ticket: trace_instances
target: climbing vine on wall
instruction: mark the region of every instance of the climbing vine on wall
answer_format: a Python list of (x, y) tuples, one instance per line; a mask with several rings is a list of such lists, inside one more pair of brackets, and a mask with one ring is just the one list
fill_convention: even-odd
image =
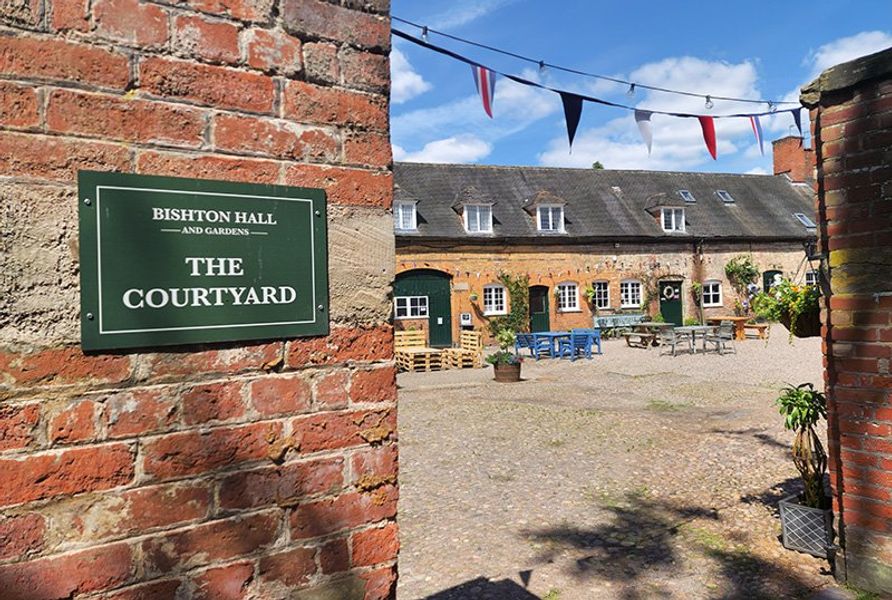
[(744, 293), (748, 285), (754, 282), (759, 275), (759, 270), (753, 261), (752, 257), (744, 255), (740, 255), (731, 259), (725, 266), (725, 274), (732, 286), (740, 293)]
[(501, 331), (506, 329), (515, 332), (529, 332), (529, 275), (513, 275), (506, 273), (500, 273), (497, 280), (507, 288), (510, 305), (508, 314), (504, 316), (494, 317), (489, 320), (488, 326), (491, 334), (495, 336)]

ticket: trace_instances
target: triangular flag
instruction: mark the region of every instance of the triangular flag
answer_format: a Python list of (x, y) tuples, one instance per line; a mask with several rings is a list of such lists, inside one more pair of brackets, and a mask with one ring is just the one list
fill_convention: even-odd
[(714, 124), (714, 118), (710, 116), (698, 116), (702, 131), (704, 140), (709, 151), (714, 160), (717, 158), (716, 145), (716, 140)]
[(564, 92), (560, 92), (562, 102), (565, 116), (568, 134), (570, 149), (572, 152), (572, 145), (581, 116), (583, 99), (577, 95)]
[(487, 115), (492, 118), (492, 110), (495, 82), (495, 73), (485, 67), (477, 65), (471, 65), (477, 91), (481, 97), (484, 109)]
[(641, 135), (647, 147), (649, 156), (651, 154), (652, 144), (652, 131), (651, 122), (650, 120), (653, 112), (641, 110), (635, 110), (634, 113), (635, 120), (638, 126)]
[(761, 124), (758, 116), (752, 115), (750, 119), (752, 127), (756, 140), (759, 145), (760, 151), (763, 157), (764, 155), (763, 138), (763, 134)]
[(799, 131), (800, 139), (803, 135), (801, 121), (800, 109), (797, 108), (790, 111), (793, 117), (796, 126)]

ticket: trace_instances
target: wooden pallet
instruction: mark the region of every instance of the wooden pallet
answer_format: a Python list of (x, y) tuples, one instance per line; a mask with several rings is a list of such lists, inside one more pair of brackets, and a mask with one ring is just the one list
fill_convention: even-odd
[(433, 348), (419, 347), (413, 348), (403, 348), (395, 352), (395, 356), (397, 365), (400, 370), (413, 372), (438, 370), (442, 368), (442, 352)]
[(442, 351), (442, 362), (443, 368), (453, 368), (457, 369), (466, 368), (478, 368), (482, 366), (482, 360), (480, 352), (472, 352), (459, 348), (453, 348)]

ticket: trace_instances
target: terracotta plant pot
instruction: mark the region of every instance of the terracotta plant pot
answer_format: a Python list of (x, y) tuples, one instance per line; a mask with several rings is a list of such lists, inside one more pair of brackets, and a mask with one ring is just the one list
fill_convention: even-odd
[(498, 382), (520, 382), (521, 363), (517, 363), (515, 364), (494, 364), (494, 380)]

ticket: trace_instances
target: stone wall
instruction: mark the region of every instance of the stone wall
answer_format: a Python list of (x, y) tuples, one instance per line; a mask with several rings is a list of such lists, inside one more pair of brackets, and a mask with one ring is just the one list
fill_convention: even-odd
[[(389, 1), (246, 0), (146, 2), (138, 0), (14, 0), (0, 3), (0, 441), (0, 592), (4, 600), (92, 599), (387, 598), (394, 596), (398, 544), (395, 518), (397, 497), (396, 400), (389, 293), (393, 274), (392, 185), (388, 114)], [(332, 330), (328, 337), (85, 355), (80, 351), (76, 173), (84, 169), (322, 187), (328, 194)]]
[(886, 51), (829, 69), (803, 90), (802, 100), (810, 107), (815, 142), (821, 242), (829, 258), (829, 286), (825, 319), (826, 385), (828, 400), (830, 478), (841, 552), (837, 555), (837, 576), (854, 586), (892, 595), (892, 372), (889, 365), (892, 358), (892, 49)]
[[(694, 241), (659, 244), (637, 243), (539, 246), (439, 246), (435, 244), (415, 245), (401, 240), (397, 249), (397, 273), (418, 269), (434, 269), (450, 274), (452, 278), (453, 339), (457, 341), (459, 329), (458, 315), (462, 312), (471, 313), (475, 328), (486, 331), (487, 317), (482, 314), (482, 286), (497, 282), (499, 272), (530, 276), (530, 285), (545, 285), (550, 289), (550, 324), (553, 331), (592, 326), (593, 310), (584, 299), (583, 290), (597, 280), (607, 280), (612, 311), (600, 311), (604, 314), (620, 311), (620, 281), (627, 279), (636, 279), (653, 288), (658, 280), (683, 280), (682, 291), (683, 310), (685, 318), (700, 318), (690, 284), (695, 281), (717, 280), (722, 282), (724, 307), (704, 308), (704, 317), (733, 313), (738, 296), (724, 275), (724, 267), (731, 258), (741, 255), (751, 256), (760, 270), (777, 270), (803, 281), (807, 265), (802, 244), (797, 242), (747, 243), (703, 243), (701, 254)], [(558, 312), (553, 294), (557, 285), (565, 282), (577, 282), (580, 295), (580, 312)], [(396, 320), (396, 329), (426, 327), (426, 320)], [(654, 314), (660, 310), (655, 296), (648, 309)], [(477, 294), (477, 301), (471, 302), (471, 294)]]

